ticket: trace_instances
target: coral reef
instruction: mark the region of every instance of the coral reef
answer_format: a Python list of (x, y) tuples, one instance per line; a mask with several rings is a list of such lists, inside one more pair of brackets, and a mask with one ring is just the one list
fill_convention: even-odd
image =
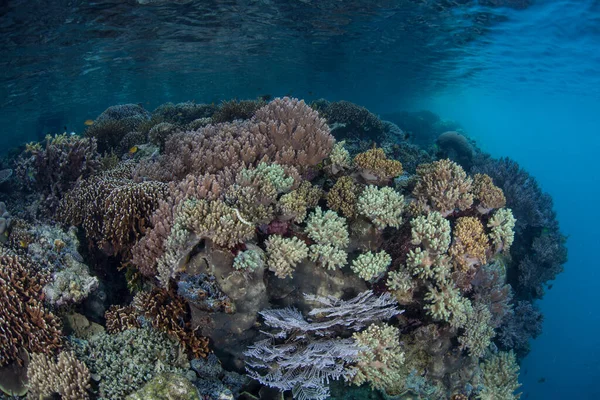
[(339, 213), (348, 218), (353, 218), (358, 214), (357, 203), (360, 190), (359, 186), (355, 184), (352, 178), (348, 176), (344, 176), (339, 178), (327, 194), (327, 207)]
[(32, 354), (27, 373), (29, 381), (28, 399), (35, 399), (52, 398), (53, 395), (60, 395), (60, 399), (71, 400), (84, 400), (89, 399), (90, 381), (90, 373), (86, 365), (77, 359), (73, 352), (63, 351), (58, 356), (56, 360), (45, 354)]
[(267, 258), (267, 265), (269, 270), (273, 271), (278, 278), (292, 277), (295, 265), (300, 262), (308, 256), (308, 246), (296, 237), (290, 238), (284, 238), (278, 235), (271, 235), (265, 243)]
[(519, 368), (516, 362), (516, 358), (513, 352), (501, 352), (492, 356), (481, 365), (483, 389), (478, 393), (477, 398), (483, 400), (512, 400), (519, 399), (521, 395), (513, 393), (521, 386), (517, 380)]
[(382, 148), (374, 148), (359, 154), (354, 157), (354, 163), (358, 170), (361, 177), (368, 183), (383, 184), (389, 182), (392, 178), (402, 175), (402, 164), (396, 160), (391, 160), (387, 158)]
[(363, 191), (358, 199), (357, 208), (359, 214), (366, 216), (377, 228), (382, 229), (389, 227), (398, 228), (402, 222), (402, 213), (404, 209), (404, 197), (400, 194), (389, 187), (378, 188), (377, 186), (369, 185)]
[(147, 383), (140, 389), (134, 393), (126, 397), (126, 400), (200, 400), (197, 388), (188, 380), (183, 376), (173, 373), (166, 372), (155, 377)]
[(384, 250), (376, 253), (368, 252), (360, 255), (352, 262), (351, 269), (362, 279), (373, 282), (380, 278), (387, 270), (387, 269), (391, 263), (391, 257)]
[(120, 142), (125, 135), (135, 130), (144, 122), (150, 119), (150, 113), (141, 106), (136, 104), (124, 104), (109, 107), (94, 120), (93, 124), (86, 129), (85, 134), (87, 137), (96, 138), (98, 145), (98, 150), (102, 153), (118, 148)]

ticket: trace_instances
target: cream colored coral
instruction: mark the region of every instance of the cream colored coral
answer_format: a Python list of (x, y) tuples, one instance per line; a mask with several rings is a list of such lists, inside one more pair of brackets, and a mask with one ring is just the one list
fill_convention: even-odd
[(338, 269), (346, 265), (347, 261), (347, 252), (343, 249), (334, 246), (329, 244), (314, 244), (310, 246), (310, 258), (313, 262), (317, 262), (324, 267), (330, 270)]
[(294, 183), (294, 178), (287, 175), (285, 169), (281, 166), (275, 163), (269, 164), (270, 163), (260, 162), (256, 168), (244, 169), (239, 172), (236, 180), (241, 183), (244, 182), (254, 182), (258, 181), (263, 184), (268, 183), (273, 186), (273, 187), (277, 193), (284, 193), (289, 191)]
[(390, 227), (398, 228), (402, 222), (402, 214), (405, 205), (403, 196), (389, 187), (378, 188), (377, 186), (369, 185), (362, 193), (359, 198), (357, 205), (358, 212), (366, 217), (374, 223), (378, 228), (383, 229), (389, 226)]
[(478, 400), (515, 400), (520, 398), (522, 395), (513, 393), (522, 385), (518, 383), (519, 367), (516, 361), (516, 355), (511, 351), (509, 352), (499, 352), (491, 357), (480, 365), (482, 376), (482, 380), (483, 388), (477, 396)]
[(501, 189), (494, 185), (492, 180), (487, 174), (475, 174), (473, 178), (473, 192), (475, 200), (478, 202), (477, 209), (481, 214), (488, 214), (493, 209), (503, 208), (506, 204), (506, 200), (503, 192)]
[(359, 275), (359, 277), (367, 281), (373, 281), (375, 280), (386, 271), (391, 262), (391, 256), (383, 250), (377, 253), (368, 252), (360, 255), (354, 260), (351, 266), (352, 271)]
[(86, 365), (77, 359), (74, 353), (68, 351), (64, 351), (59, 354), (57, 361), (45, 354), (31, 354), (31, 359), (27, 370), (27, 374), (29, 381), (28, 399), (36, 400), (44, 398), (50, 398), (54, 395), (60, 395), (60, 398), (67, 400), (83, 400), (89, 398), (90, 380), (90, 373)]
[(361, 385), (367, 381), (375, 389), (384, 390), (398, 386), (397, 383), (402, 377), (401, 368), (404, 362), (404, 353), (400, 344), (399, 338), (400, 334), (398, 328), (386, 324), (378, 325), (374, 324), (369, 326), (366, 330), (353, 334), (353, 338), (359, 346), (364, 349), (359, 352), (356, 362), (356, 374), (352, 380), (352, 384)]
[(356, 155), (354, 159), (354, 163), (361, 171), (361, 176), (367, 181), (373, 182), (371, 181), (385, 182), (402, 174), (403, 170), (400, 162), (396, 160), (391, 160), (387, 158), (383, 149), (379, 148), (374, 148)]
[(341, 170), (350, 168), (352, 164), (352, 160), (349, 152), (344, 146), (346, 142), (344, 141), (340, 141), (335, 144), (329, 156), (329, 162), (332, 168), (332, 172), (335, 174)]
[(297, 223), (302, 223), (305, 219), (307, 214), (307, 210), (316, 206), (318, 203), (322, 195), (322, 191), (317, 187), (312, 185), (307, 181), (303, 181), (297, 189), (283, 195), (278, 202), (278, 210), (280, 214), (280, 219), (285, 220), (293, 220)]
[(453, 327), (458, 328), (465, 325), (472, 308), (470, 301), (461, 295), (458, 289), (451, 280), (447, 280), (435, 286), (431, 286), (429, 291), (425, 296), (425, 300), (429, 302), (423, 307), (432, 318), (448, 322)]
[(476, 267), (487, 263), (487, 258), (486, 253), (489, 248), (489, 242), (482, 225), (478, 218), (470, 217), (462, 217), (456, 220), (453, 236), (453, 241), (448, 253), (452, 256), (454, 264), (459, 271), (466, 272), (472, 267)]
[(265, 255), (263, 251), (259, 248), (250, 248), (242, 252), (238, 253), (234, 260), (233, 265), (233, 269), (240, 271), (254, 271), (263, 267), (265, 263)]
[(431, 210), (440, 212), (442, 216), (446, 216), (452, 213), (457, 209), (463, 211), (471, 207), (473, 202), (472, 185), (472, 179), (468, 177), (462, 167), (448, 159), (444, 159), (428, 164), (423, 164), (417, 167), (418, 180), (412, 194), (423, 207), (429, 207)]
[(458, 340), (462, 350), (468, 350), (469, 356), (481, 357), (490, 344), (495, 334), (494, 330), (490, 323), (492, 316), (486, 305), (482, 304), (476, 304), (468, 313), (463, 335), (459, 336)]
[(423, 216), (418, 216), (410, 221), (412, 229), (411, 230), (412, 239), (411, 243), (415, 245), (420, 245), (431, 254), (441, 254), (447, 252), (451, 239), (451, 230), (449, 221), (443, 217), (440, 213), (435, 211)]
[(345, 217), (340, 217), (336, 212), (329, 210), (323, 212), (321, 208), (317, 207), (309, 216), (306, 226), (306, 232), (312, 240), (320, 244), (329, 244), (341, 248), (348, 247), (349, 239), (347, 226)]
[(490, 237), (495, 247), (495, 253), (504, 252), (507, 254), (514, 240), (514, 229), (516, 221), (512, 213), (511, 209), (503, 208), (495, 212), (488, 222), (487, 226), (491, 228)]
[(275, 272), (276, 276), (283, 279), (287, 277), (291, 277), (295, 266), (308, 256), (308, 248), (305, 243), (300, 240), (296, 237), (290, 238), (284, 238), (279, 235), (271, 235), (265, 243), (267, 255), (267, 265), (271, 271)]

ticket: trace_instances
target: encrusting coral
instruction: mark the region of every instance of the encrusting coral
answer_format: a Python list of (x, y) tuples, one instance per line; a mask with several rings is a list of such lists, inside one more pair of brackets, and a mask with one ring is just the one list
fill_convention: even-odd
[(364, 190), (360, 196), (357, 203), (357, 209), (360, 214), (365, 216), (376, 226), (380, 229), (388, 227), (398, 228), (402, 222), (402, 213), (404, 209), (404, 197), (393, 189), (389, 187), (378, 188), (377, 186), (369, 185)]
[(472, 184), (472, 179), (468, 177), (463, 169), (457, 164), (447, 159), (443, 159), (429, 164), (423, 164), (417, 167), (417, 172), (418, 178), (417, 183), (413, 191), (413, 195), (421, 206), (432, 211), (438, 211), (445, 217), (458, 210), (464, 211), (471, 207), (473, 203)]
[(90, 381), (91, 376), (87, 367), (83, 362), (79, 361), (73, 352), (67, 351), (63, 351), (58, 356), (56, 360), (45, 354), (31, 354), (30, 361), (27, 372), (29, 383), (28, 399), (35, 400), (51, 398), (55, 395), (59, 395), (61, 399), (68, 400), (84, 400), (89, 399)]

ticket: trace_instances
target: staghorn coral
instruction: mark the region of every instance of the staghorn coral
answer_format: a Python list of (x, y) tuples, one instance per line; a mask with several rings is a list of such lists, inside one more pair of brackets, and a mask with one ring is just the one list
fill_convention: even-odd
[(229, 101), (223, 101), (219, 106), (215, 113), (212, 115), (212, 119), (215, 123), (230, 122), (237, 120), (246, 120), (253, 117), (257, 110), (268, 104), (262, 100), (231, 100)]
[(486, 253), (489, 247), (489, 242), (484, 230), (483, 226), (477, 218), (471, 217), (462, 217), (457, 219), (453, 234), (453, 242), (448, 252), (452, 258), (453, 262), (457, 269), (463, 272), (467, 272), (473, 267), (477, 267), (486, 264), (487, 260)]
[(391, 257), (383, 250), (377, 253), (368, 252), (360, 255), (354, 260), (351, 266), (352, 271), (364, 280), (373, 282), (375, 281), (384, 274), (391, 263)]
[(93, 336), (87, 341), (78, 341), (73, 343), (74, 350), (80, 360), (86, 364), (90, 371), (99, 381), (99, 398), (104, 399), (116, 400), (125, 398), (128, 394), (137, 390), (156, 375), (162, 372), (169, 372), (182, 373), (183, 360), (181, 347), (177, 343), (158, 331), (148, 328), (141, 328), (137, 329), (131, 329), (112, 335), (104, 333)]
[(371, 182), (377, 184), (387, 183), (391, 179), (401, 175), (402, 173), (402, 164), (396, 160), (391, 160), (387, 158), (382, 148), (374, 148), (359, 154), (354, 157), (354, 165), (358, 168), (360, 176), (367, 182)]
[(50, 398), (54, 395), (60, 395), (60, 398), (66, 400), (82, 400), (89, 399), (90, 381), (90, 373), (87, 367), (83, 362), (79, 361), (73, 352), (67, 351), (63, 351), (58, 356), (56, 360), (45, 354), (32, 354), (28, 367), (27, 372), (29, 383), (28, 399), (36, 400)]
[(389, 187), (378, 188), (377, 186), (369, 185), (364, 190), (360, 196), (357, 203), (357, 209), (359, 213), (365, 216), (376, 226), (381, 229), (389, 227), (399, 228), (402, 222), (402, 213), (404, 209), (404, 197), (400, 194)]
[(511, 246), (514, 240), (514, 229), (516, 221), (510, 209), (503, 208), (496, 211), (489, 220), (487, 226), (492, 229), (489, 235), (495, 248), (495, 253), (503, 252), (508, 254)]
[(114, 334), (130, 329), (139, 328), (141, 327), (139, 320), (139, 314), (134, 306), (127, 306), (111, 305), (109, 309), (105, 312), (106, 326), (107, 333)]
[(322, 195), (322, 190), (318, 187), (311, 184), (307, 181), (302, 181), (298, 188), (280, 197), (278, 204), (279, 219), (286, 221), (292, 218), (294, 222), (299, 223), (303, 222), (306, 217), (308, 209), (316, 207)]
[(429, 164), (423, 164), (417, 167), (417, 172), (418, 178), (417, 183), (413, 191), (413, 195), (421, 206), (427, 209), (440, 212), (444, 217), (450, 215), (457, 209), (463, 211), (471, 207), (473, 202), (472, 185), (472, 179), (468, 177), (463, 169), (457, 164), (447, 159), (443, 159)]
[(483, 389), (477, 395), (477, 399), (484, 400), (515, 400), (520, 398), (522, 394), (513, 394), (521, 386), (518, 382), (519, 369), (514, 352), (500, 352), (492, 356), (480, 365), (482, 376)]
[(16, 161), (15, 174), (25, 187), (42, 193), (44, 197), (44, 205), (49, 211), (53, 212), (62, 196), (73, 187), (77, 180), (88, 177), (101, 169), (101, 163), (95, 138), (85, 138), (65, 134), (52, 136), (47, 135), (43, 144), (28, 145), (25, 150)]
[(352, 337), (361, 349), (356, 358), (356, 373), (352, 379), (352, 383), (356, 385), (361, 385), (366, 382), (370, 384), (372, 388), (384, 391), (388, 389), (393, 388), (402, 377), (399, 370), (404, 362), (404, 355), (400, 343), (399, 335), (400, 333), (398, 328), (385, 324), (380, 325), (372, 324), (365, 331), (354, 333)]
[(21, 366), (23, 361), (19, 355), (22, 348), (30, 353), (53, 353), (62, 347), (60, 320), (44, 307), (42, 300), (42, 287), (44, 280), (42, 276), (34, 272), (36, 268), (23, 258), (0, 251), (0, 305), (0, 320), (2, 328), (0, 332), (0, 367), (15, 362)]
[(506, 204), (506, 200), (504, 194), (501, 189), (494, 185), (492, 180), (487, 174), (475, 174), (473, 178), (473, 183), (472, 190), (477, 207), (477, 210), (482, 214), (487, 214), (493, 209), (498, 209), (504, 207)]
[(159, 260), (157, 269), (160, 280), (164, 287), (168, 286), (169, 279), (175, 276), (183, 266), (191, 250), (204, 239), (208, 239), (220, 246), (231, 247), (250, 239), (254, 236), (254, 226), (243, 217), (238, 210), (230, 207), (221, 200), (210, 201), (206, 200), (187, 199), (179, 204), (175, 212), (173, 225), (165, 242), (165, 252)]
[(337, 212), (339, 212), (347, 218), (353, 218), (358, 214), (357, 203), (360, 190), (359, 186), (355, 184), (351, 177), (347, 176), (344, 176), (339, 178), (327, 194), (327, 207)]
[(174, 293), (163, 289), (155, 288), (150, 292), (141, 292), (136, 295), (132, 303), (136, 311), (150, 320), (154, 328), (169, 335), (177, 340), (192, 358), (202, 358), (207, 356), (209, 352), (208, 345), (208, 339), (200, 335), (199, 330), (199, 326), (193, 329), (190, 320), (188, 306), (182, 297)]
[(474, 304), (467, 314), (467, 320), (464, 326), (464, 333), (458, 337), (461, 350), (468, 350), (469, 355), (477, 358), (482, 357), (491, 343), (491, 339), (496, 335), (491, 324), (492, 315), (486, 305), (482, 304)]
[(271, 235), (265, 242), (267, 258), (267, 265), (270, 271), (273, 271), (277, 277), (283, 279), (287, 277), (291, 277), (294, 269), (296, 265), (308, 256), (308, 248), (304, 242), (300, 241), (297, 237), (289, 238), (284, 238), (279, 235)]
[(449, 221), (444, 218), (440, 213), (435, 211), (423, 216), (419, 216), (410, 220), (411, 228), (411, 243), (415, 245), (419, 245), (430, 254), (435, 255), (439, 255), (447, 252), (450, 244), (451, 238), (450, 234), (451, 230)]

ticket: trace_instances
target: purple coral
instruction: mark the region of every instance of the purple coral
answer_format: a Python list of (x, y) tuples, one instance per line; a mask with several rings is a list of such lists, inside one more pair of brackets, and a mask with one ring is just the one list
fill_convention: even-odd
[(497, 333), (496, 339), (502, 349), (508, 350), (512, 349), (522, 357), (528, 353), (529, 349), (529, 339), (538, 337), (542, 331), (543, 316), (540, 310), (530, 302), (526, 301), (519, 301), (515, 306), (513, 312), (506, 315)]

